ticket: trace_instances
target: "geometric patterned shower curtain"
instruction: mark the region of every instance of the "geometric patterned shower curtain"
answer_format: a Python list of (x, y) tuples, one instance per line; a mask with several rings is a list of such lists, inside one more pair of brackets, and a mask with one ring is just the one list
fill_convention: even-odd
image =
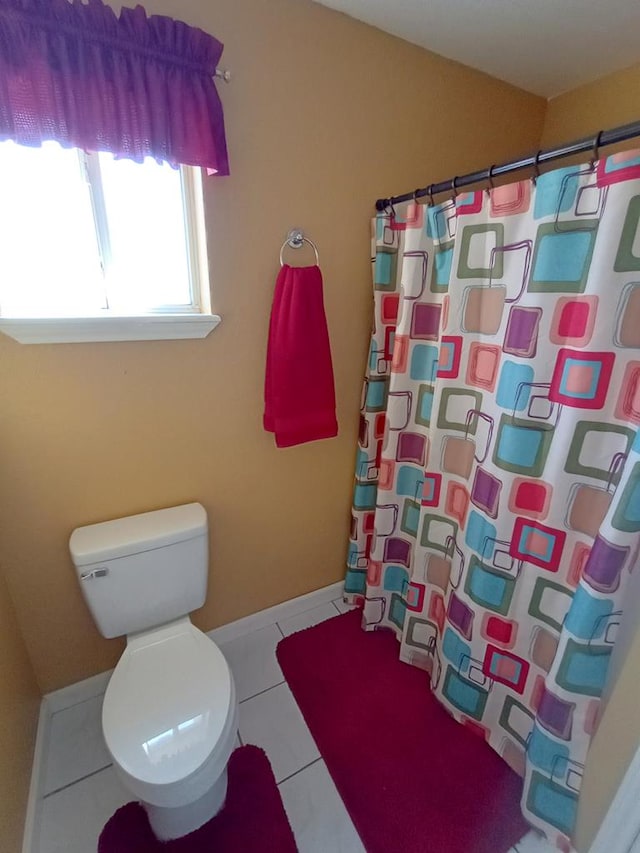
[(364, 391), (345, 594), (362, 605), (365, 630), (392, 629), (400, 641), (400, 659), (428, 671), (434, 695), (457, 720), (484, 738), (524, 780), (522, 807), (526, 818), (561, 849), (569, 850), (587, 748), (594, 731), (629, 574), (636, 563), (640, 528), (640, 153), (636, 150), (493, 189), (468, 193), (434, 207), (411, 203), (374, 219), (374, 326)]

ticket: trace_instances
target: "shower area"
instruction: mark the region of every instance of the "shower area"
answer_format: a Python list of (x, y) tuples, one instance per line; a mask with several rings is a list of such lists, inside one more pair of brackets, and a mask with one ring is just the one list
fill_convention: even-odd
[[(363, 392), (345, 595), (361, 607), (364, 630), (391, 630), (398, 638), (400, 660), (426, 671), (425, 684), (454, 718), (486, 741), (523, 780), (522, 811), (529, 822), (561, 849), (569, 850), (588, 747), (595, 732), (640, 540), (640, 154), (629, 141), (640, 134), (636, 123), (527, 158), (378, 202), (372, 237), (374, 321)], [(555, 162), (582, 151), (585, 159), (574, 166)], [(629, 149), (608, 155), (603, 146), (623, 142)], [(523, 180), (503, 176), (530, 166)], [(638, 618), (627, 610), (626, 629)]]

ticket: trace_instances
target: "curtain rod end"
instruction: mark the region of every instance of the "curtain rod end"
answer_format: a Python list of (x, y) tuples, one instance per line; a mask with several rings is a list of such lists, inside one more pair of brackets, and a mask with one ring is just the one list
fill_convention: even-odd
[(386, 209), (389, 204), (389, 199), (378, 199), (375, 204), (376, 209), (378, 212), (382, 212)]

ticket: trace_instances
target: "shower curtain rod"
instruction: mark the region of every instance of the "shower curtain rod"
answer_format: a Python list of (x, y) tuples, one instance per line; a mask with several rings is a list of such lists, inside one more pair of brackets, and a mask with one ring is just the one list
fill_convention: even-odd
[(596, 158), (599, 148), (618, 143), (640, 136), (640, 120), (632, 123), (607, 130), (601, 131), (594, 137), (588, 137), (568, 143), (555, 148), (537, 151), (537, 154), (456, 177), (407, 193), (389, 198), (381, 198), (376, 201), (376, 208), (380, 213), (395, 204), (437, 194), (448, 191), (455, 192), (463, 187), (486, 180), (490, 181), (496, 177), (529, 167), (535, 167), (551, 161), (587, 151), (593, 151)]

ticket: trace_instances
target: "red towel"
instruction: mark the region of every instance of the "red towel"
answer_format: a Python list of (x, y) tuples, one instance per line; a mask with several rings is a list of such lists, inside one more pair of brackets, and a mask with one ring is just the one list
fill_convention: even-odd
[(285, 264), (281, 267), (276, 283), (270, 321), (266, 365), (264, 429), (275, 433), (276, 446), (284, 447), (336, 436), (338, 431), (335, 409), (335, 390), (329, 338), (324, 308), (322, 275), (318, 266), (294, 267)]

